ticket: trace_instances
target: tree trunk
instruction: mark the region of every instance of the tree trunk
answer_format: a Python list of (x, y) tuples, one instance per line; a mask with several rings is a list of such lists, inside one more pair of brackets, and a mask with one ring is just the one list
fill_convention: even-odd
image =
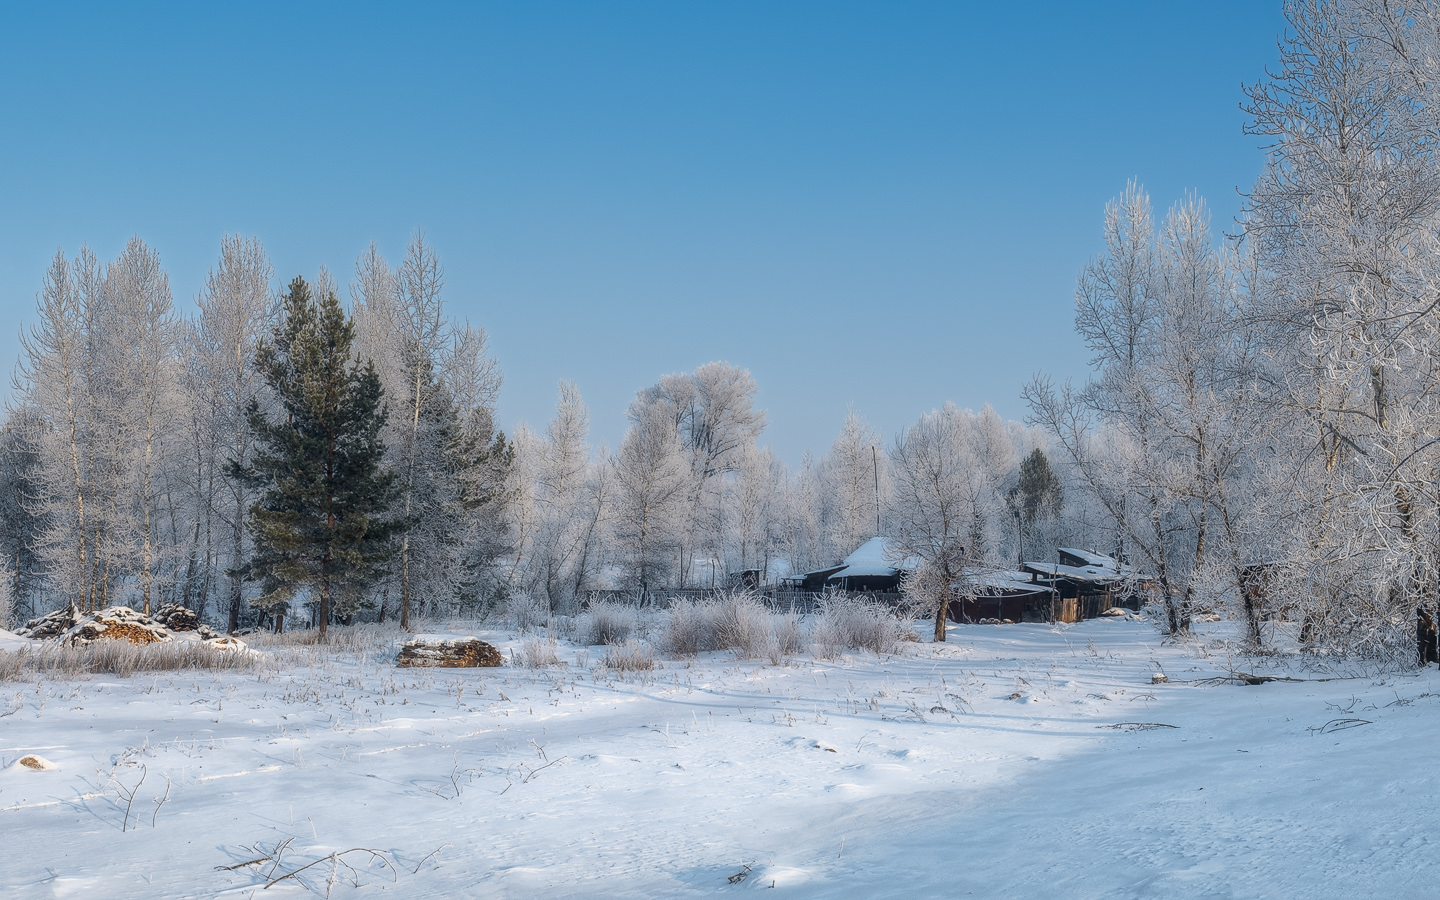
[(1440, 664), (1440, 634), (1437, 634), (1437, 625), (1434, 608), (1417, 607), (1416, 615), (1417, 664), (1422, 668), (1433, 663)]
[(232, 634), (239, 628), (239, 617), (243, 595), (243, 584), (240, 569), (243, 551), (243, 534), (239, 509), (232, 530), (232, 544), (231, 567), (229, 574), (230, 589), (227, 632)]
[[(410, 590), (408, 540), (408, 533), (402, 537), (401, 558), (401, 602), (400, 625), (402, 630), (408, 631), (410, 627), (411, 594)], [(406, 514), (409, 517), (409, 499), (407, 495)]]
[(330, 593), (331, 581), (329, 571), (330, 560), (328, 554), (322, 561), (322, 568), (320, 588), (320, 601), (318, 615), (319, 639), (321, 643), (325, 643), (327, 638), (327, 632), (330, 609)]

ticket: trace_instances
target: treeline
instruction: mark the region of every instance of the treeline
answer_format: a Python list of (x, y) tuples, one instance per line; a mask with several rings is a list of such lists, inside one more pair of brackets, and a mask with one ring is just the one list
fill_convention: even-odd
[(460, 608), (492, 591), (507, 544), (504, 497), (512, 456), (509, 441), (494, 429), (493, 410), (501, 379), (482, 330), (449, 319), (442, 304), (443, 273), (433, 250), (418, 236), (395, 271), (372, 249), (357, 262), (348, 314), (329, 273), (274, 291), (272, 270), (258, 241), (227, 237), (189, 317), (178, 314), (157, 253), (136, 238), (104, 265), (84, 247), (73, 259), (57, 252), (38, 297), (35, 321), (23, 334), (15, 391), (0, 436), (0, 524), (7, 605), (20, 617), (73, 601), (84, 610), (124, 603), (147, 611), (162, 603), (182, 603), (234, 629), (262, 614), (277, 622), (297, 596), (314, 604), (322, 622), (369, 607), (407, 619), (413, 604), (428, 612)]
[(328, 272), (277, 288), (259, 242), (231, 237), (188, 316), (177, 312), (158, 256), (137, 239), (105, 265), (89, 251), (55, 256), (37, 300), (36, 318), (24, 334), (14, 396), (0, 432), (0, 550), (12, 620), (72, 602), (85, 609), (124, 603), (143, 610), (178, 602), (231, 629), (302, 612), (321, 625), (366, 610), (383, 618), (472, 612), (502, 604), (527, 616), (574, 610), (590, 590), (725, 587), (736, 573), (756, 569), (764, 582), (833, 563), (872, 536), (886, 533), (903, 551), (929, 557), (937, 546), (952, 577), (968, 566), (1012, 566), (1022, 546), (1045, 558), (1058, 541), (1111, 543), (1102, 512), (1077, 492), (1069, 501), (1038, 430), (946, 405), (889, 443), (851, 412), (827, 454), (790, 471), (761, 441), (766, 422), (750, 372), (720, 361), (666, 377), (636, 394), (623, 440), (614, 451), (590, 445), (588, 412), (575, 385), (562, 382), (555, 417), (540, 433), (521, 425), (511, 440), (495, 430), (493, 412), (502, 378), (481, 330), (452, 320), (444, 311), (442, 264), (421, 236), (393, 270), (373, 246), (357, 261), (346, 304)]
[[(989, 406), (977, 414), (948, 405), (927, 415), (892, 441), (885, 440), (852, 411), (826, 454), (790, 470), (760, 441), (766, 418), (754, 405), (758, 386), (747, 370), (716, 361), (663, 379), (638, 393), (627, 412), (629, 427), (614, 453), (589, 444), (587, 411), (574, 384), (562, 383), (555, 416), (539, 434), (524, 426), (516, 430), (510, 513), (514, 543), (510, 584), (520, 597), (539, 606), (538, 615), (570, 609), (591, 588), (619, 588), (640, 592), (682, 587), (727, 587), (727, 576), (753, 569), (764, 583), (833, 564), (877, 533), (889, 537), (897, 553), (937, 561), (957, 581), (966, 567), (1014, 568), (1022, 546), (1032, 558), (1052, 558), (1056, 542), (1098, 542), (1110, 549), (1115, 531), (1082, 495), (1067, 501), (1062, 479), (1045, 458), (1043, 433), (999, 417)], [(940, 597), (918, 598), (928, 611)]]

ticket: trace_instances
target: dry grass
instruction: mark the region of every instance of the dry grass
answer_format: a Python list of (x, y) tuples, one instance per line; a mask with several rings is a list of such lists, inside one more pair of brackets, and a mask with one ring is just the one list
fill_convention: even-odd
[(284, 632), (280, 634), (258, 633), (247, 635), (243, 638), (249, 645), (257, 649), (272, 650), (313, 647), (326, 649), (333, 653), (374, 654), (390, 651), (398, 640), (407, 636), (396, 624), (387, 623), (329, 627), (324, 645), (320, 643), (319, 629), (310, 629)]
[(16, 652), (0, 651), (0, 681), (16, 681), (34, 677), (53, 678), (69, 678), (98, 674), (125, 676), (147, 672), (184, 670), (231, 671), (250, 671), (265, 665), (265, 656), (253, 652), (219, 649), (200, 642), (187, 641), (137, 645), (124, 641), (105, 641), (81, 647), (46, 644)]

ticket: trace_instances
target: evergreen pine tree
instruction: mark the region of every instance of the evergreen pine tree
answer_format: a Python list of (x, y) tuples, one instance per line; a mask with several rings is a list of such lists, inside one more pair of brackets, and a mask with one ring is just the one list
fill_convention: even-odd
[[(1063, 490), (1060, 480), (1050, 465), (1044, 452), (1038, 446), (1020, 462), (1018, 482), (1008, 493), (1007, 501), (1017, 520), (1017, 563), (1022, 562), (1026, 543), (1047, 537), (1046, 523), (1053, 524), (1059, 515), (1063, 500)], [(1053, 530), (1047, 535), (1054, 538)]]
[(1050, 465), (1046, 456), (1040, 448), (1036, 448), (1020, 463), (1018, 484), (1011, 491), (1010, 498), (1012, 505), (1019, 510), (1026, 526), (1031, 526), (1043, 515), (1058, 515), (1063, 499), (1063, 493), (1060, 481)]
[(249, 574), (263, 583), (258, 604), (280, 612), (299, 591), (307, 589), (317, 606), (322, 641), (332, 614), (356, 609), (365, 590), (384, 574), (390, 537), (402, 523), (386, 515), (396, 493), (394, 473), (382, 466), (386, 446), (379, 436), (386, 417), (380, 382), (372, 363), (361, 367), (352, 357), (354, 329), (333, 291), (315, 299), (304, 279), (296, 278), (282, 298), (283, 318), (257, 352), (257, 366), (280, 405), (281, 415), (272, 421), (253, 400), (248, 417), (259, 447), (248, 472), (231, 471), (265, 485), (262, 498), (250, 508), (250, 524), (256, 543)]

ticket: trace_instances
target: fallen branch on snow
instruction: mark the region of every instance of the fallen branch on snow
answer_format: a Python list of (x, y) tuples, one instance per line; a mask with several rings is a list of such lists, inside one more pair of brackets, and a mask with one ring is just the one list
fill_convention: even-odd
[(1120, 723), (1099, 725), (1098, 728), (1107, 728), (1119, 730), (1134, 731), (1150, 730), (1160, 728), (1165, 728), (1176, 729), (1180, 727), (1178, 726), (1162, 723), (1140, 722), (1124, 722)]

